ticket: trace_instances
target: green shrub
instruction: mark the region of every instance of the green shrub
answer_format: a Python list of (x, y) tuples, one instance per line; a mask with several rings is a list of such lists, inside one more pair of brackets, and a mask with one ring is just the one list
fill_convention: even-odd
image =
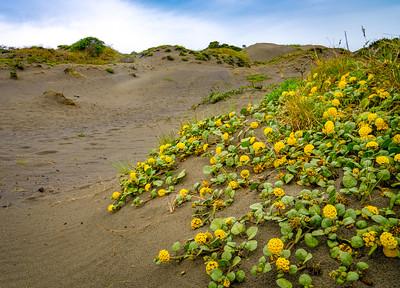
[(98, 56), (103, 52), (106, 47), (104, 42), (94, 37), (86, 37), (72, 44), (69, 48), (70, 51), (86, 51), (90, 56), (94, 57)]

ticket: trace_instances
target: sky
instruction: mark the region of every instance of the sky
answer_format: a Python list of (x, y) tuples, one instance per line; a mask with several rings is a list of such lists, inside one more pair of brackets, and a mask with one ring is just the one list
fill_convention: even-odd
[[(84, 37), (91, 36), (99, 38), (118, 51), (128, 53), (134, 51), (138, 52), (148, 48), (164, 44), (181, 45), (191, 49), (199, 50), (207, 47), (209, 42), (217, 40), (222, 43), (227, 43), (239, 46), (258, 43), (299, 44), (320, 44), (329, 47), (345, 47), (344, 30), (347, 34), (350, 50), (360, 49), (367, 40), (372, 41), (384, 37), (400, 37), (400, 0), (215, 0), (46, 0), (0, 0), (0, 45), (16, 47), (25, 47), (34, 45), (55, 48), (61, 44), (71, 44)], [(365, 27), (366, 40), (363, 36), (361, 25)]]

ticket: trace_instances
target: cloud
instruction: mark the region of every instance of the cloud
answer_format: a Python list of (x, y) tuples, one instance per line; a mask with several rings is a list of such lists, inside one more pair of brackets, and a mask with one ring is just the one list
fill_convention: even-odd
[[(0, 14), (0, 35), (4, 45), (22, 47), (20, 46), (42, 45), (46, 47), (55, 47), (60, 44), (70, 44), (85, 36), (96, 36), (121, 52), (140, 51), (150, 47), (165, 44), (180, 44), (192, 49), (201, 49), (207, 46), (210, 41), (216, 40), (236, 45), (251, 44), (258, 42), (271, 42), (287, 44), (320, 44), (328, 46), (337, 46), (339, 40), (344, 38), (343, 31), (347, 30), (351, 49), (359, 48), (363, 43), (361, 24), (367, 28), (368, 39), (375, 39), (390, 34), (400, 34), (396, 30), (400, 25), (400, 5), (375, 6), (360, 5), (359, 9), (345, 9), (340, 6), (336, 7), (334, 2), (326, 0), (306, 0), (310, 2), (323, 3), (323, 8), (307, 4), (291, 6), (292, 1), (284, 1), (286, 6), (279, 8), (277, 4), (270, 7), (264, 1), (250, 0), (214, 0), (217, 5), (210, 12), (210, 6), (204, 7), (195, 1), (187, 7), (161, 8), (155, 5), (151, 6), (125, 0), (80, 0), (58, 1), (35, 0), (30, 2), (31, 16), (25, 8), (24, 17), (14, 17)], [(217, 8), (229, 3), (233, 8), (238, 2), (234, 12)]]

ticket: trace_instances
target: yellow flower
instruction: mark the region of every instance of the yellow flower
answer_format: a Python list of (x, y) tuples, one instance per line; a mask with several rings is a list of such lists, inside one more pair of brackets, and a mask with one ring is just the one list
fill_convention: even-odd
[(110, 204), (109, 206), (108, 204), (107, 211), (111, 213), (114, 212), (115, 208), (116, 207), (112, 204)]
[(263, 131), (264, 135), (266, 136), (274, 131), (273, 130), (271, 127), (266, 127)]
[(286, 208), (285, 204), (281, 201), (277, 201), (273, 203), (273, 205), (276, 209), (280, 210), (284, 210)]
[(368, 80), (372, 80), (374, 78), (374, 74), (368, 74)]
[(371, 122), (375, 121), (377, 118), (378, 117), (376, 113), (369, 113), (368, 116), (368, 121)]
[(310, 155), (314, 149), (314, 145), (310, 144), (307, 144), (304, 148), (304, 153), (308, 155)]
[(338, 91), (334, 93), (334, 97), (339, 98), (343, 97), (343, 93), (339, 91)]
[(285, 195), (285, 191), (281, 188), (279, 187), (277, 187), (273, 189), (273, 194), (277, 197), (281, 197)]
[(224, 207), (225, 207), (225, 203), (222, 199), (218, 199), (214, 201), (213, 206), (216, 208), (214, 209), (218, 209)]
[(184, 150), (186, 147), (185, 143), (179, 142), (178, 142), (176, 146), (179, 150)]
[(251, 128), (254, 129), (258, 128), (259, 124), (258, 122), (254, 121), (255, 122), (251, 122), (250, 125)]
[(285, 163), (286, 163), (287, 160), (285, 155), (284, 157), (276, 159), (273, 164), (275, 168), (277, 168)]
[(137, 179), (137, 177), (136, 172), (132, 171), (132, 173), (131, 171), (129, 175), (130, 181), (136, 181)]
[(253, 144), (255, 142), (256, 138), (257, 137), (252, 136), (254, 137), (251, 137), (249, 142), (251, 143), (249, 144)]
[(149, 183), (147, 183), (144, 188), (147, 193), (151, 188), (151, 184)]
[(323, 130), (322, 128), (323, 133), (328, 134), (330, 134), (334, 132), (335, 126), (333, 122), (331, 121), (327, 121), (325, 124)]
[(378, 215), (379, 213), (379, 211), (377, 207), (375, 206), (369, 205), (368, 204), (365, 208), (370, 212), (373, 214)]
[(376, 162), (380, 165), (389, 164), (389, 158), (386, 156), (377, 156), (376, 158)]
[(323, 209), (323, 216), (330, 219), (335, 219), (337, 215), (337, 211), (335, 207), (336, 206), (330, 205), (332, 204), (327, 204)]
[(376, 232), (374, 231), (369, 231), (371, 232), (366, 232), (362, 234), (363, 241), (365, 242), (366, 247), (371, 247), (375, 244), (376, 238)]
[(290, 135), (287, 139), (287, 144), (291, 146), (295, 145), (297, 141), (296, 137), (295, 139), (295, 135), (292, 131)]
[(338, 88), (343, 89), (346, 87), (347, 83), (345, 80), (341, 80), (343, 81), (339, 81), (338, 86)]
[(394, 143), (399, 144), (400, 144), (400, 134), (395, 134), (397, 135), (394, 135), (392, 139)]
[(207, 150), (209, 145), (207, 144), (208, 143), (204, 144), (202, 148), (205, 153), (206, 151)]
[(217, 155), (221, 153), (222, 151), (222, 147), (218, 146), (217, 148), (216, 146), (216, 153)]
[(247, 161), (251, 161), (250, 160), (249, 156), (245, 155), (241, 155), (239, 159), (240, 163), (241, 163), (243, 164), (249, 162)]
[(313, 86), (310, 90), (310, 94), (315, 94), (317, 92), (318, 88), (315, 86)]
[(201, 233), (199, 233), (195, 236), (194, 240), (196, 243), (201, 245), (206, 243), (207, 241), (207, 234), (205, 233), (199, 232)]
[(118, 200), (120, 198), (121, 194), (121, 192), (115, 191), (117, 192), (113, 192), (112, 195), (112, 199), (114, 200)]
[(243, 170), (242, 170), (240, 174), (242, 178), (247, 179), (248, 178), (250, 174), (249, 170), (245, 169)]
[(216, 160), (215, 157), (211, 157), (209, 162), (211, 165), (215, 165), (216, 164)]
[(222, 125), (222, 123), (221, 119), (217, 119), (219, 120), (215, 121), (215, 125), (218, 127)]
[(353, 76), (354, 77), (350, 77), (349, 80), (349, 82), (353, 83), (357, 81), (357, 78)]
[(336, 108), (334, 107), (330, 107), (330, 109), (329, 107), (327, 111), (328, 115), (329, 116), (335, 118), (337, 117), (338, 113)]
[(289, 270), (290, 261), (282, 257), (279, 257), (276, 261), (276, 267), (277, 269), (282, 271), (284, 272), (288, 272)]
[(281, 141), (278, 142), (274, 144), (274, 149), (276, 153), (279, 153), (281, 150), (285, 148), (285, 144)]
[(366, 84), (367, 82), (365, 80), (361, 80), (357, 83), (361, 86), (367, 85)]
[(212, 190), (211, 188), (207, 187), (202, 187), (199, 192), (202, 197), (206, 194), (208, 193), (211, 194)]
[(159, 189), (157, 193), (159, 197), (162, 197), (166, 195), (166, 190), (164, 189)]
[(279, 255), (283, 249), (284, 248), (284, 244), (281, 239), (277, 238), (272, 238), (268, 241), (267, 246), (268, 250), (273, 254), (275, 255)]
[(164, 249), (162, 250), (160, 250), (158, 256), (159, 261), (163, 263), (169, 262), (170, 258), (170, 255), (168, 251)]
[(383, 89), (379, 89), (377, 92), (379, 97), (382, 99), (388, 98), (390, 95), (391, 94)]
[(227, 278), (225, 278), (223, 282), (223, 287), (230, 287), (230, 280)]
[(214, 233), (215, 237), (221, 239), (221, 240), (225, 239), (227, 235), (226, 235), (225, 231), (221, 229), (217, 229)]
[(263, 148), (264, 150), (266, 146), (263, 142), (254, 142), (252, 146), (256, 153), (260, 152)]
[(333, 106), (337, 107), (340, 106), (340, 101), (337, 99), (333, 99), (331, 102)]
[(366, 145), (367, 148), (370, 148), (375, 149), (379, 147), (378, 143), (375, 141), (369, 141)]
[(199, 228), (203, 225), (203, 221), (199, 218), (193, 218), (191, 222), (191, 228), (194, 230)]
[(232, 112), (229, 113), (229, 118), (233, 118), (236, 114), (236, 113), (232, 111)]
[(383, 246), (390, 249), (394, 249), (397, 247), (398, 243), (395, 237), (389, 232), (383, 232), (380, 236), (380, 241), (382, 245)]
[(179, 192), (179, 194), (182, 198), (186, 197), (189, 191), (188, 190), (183, 188), (183, 190), (182, 188)]
[(231, 181), (230, 181), (228, 185), (229, 185), (230, 188), (234, 190), (239, 188), (239, 185), (237, 181), (233, 180)]
[(219, 267), (218, 262), (214, 261), (210, 261), (206, 263), (206, 272), (207, 274), (211, 274), (211, 273), (213, 270), (218, 268)]
[(301, 130), (299, 130), (295, 132), (295, 137), (300, 138), (303, 136), (303, 131)]
[(372, 131), (373, 130), (369, 127), (368, 123), (367, 125), (363, 125), (359, 130), (358, 132), (361, 138), (367, 138)]
[(228, 141), (229, 139), (229, 134), (226, 132), (225, 132), (222, 137), (224, 141)]
[(386, 122), (381, 118), (377, 118), (375, 121), (375, 124), (377, 128), (377, 130), (384, 130), (388, 129), (388, 126)]
[(396, 154), (394, 157), (394, 161), (399, 162), (400, 162), (400, 154)]

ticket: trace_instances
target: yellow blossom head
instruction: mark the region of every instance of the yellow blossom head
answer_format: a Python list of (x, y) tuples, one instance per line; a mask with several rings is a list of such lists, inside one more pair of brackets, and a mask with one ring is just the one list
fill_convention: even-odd
[(377, 156), (376, 158), (376, 162), (380, 165), (386, 165), (390, 163), (388, 162), (390, 162), (388, 157), (386, 156)]
[(170, 255), (168, 251), (164, 249), (159, 251), (158, 258), (161, 263), (165, 263), (170, 261)]
[(391, 234), (393, 233), (387, 232), (383, 232), (380, 236), (380, 241), (382, 245), (383, 246), (390, 249), (394, 249), (396, 248), (398, 244), (397, 239)]
[(329, 120), (330, 121), (328, 121), (324, 124), (323, 133), (328, 134), (330, 134), (334, 132), (335, 126), (333, 122)]
[(392, 141), (397, 144), (400, 144), (400, 134), (397, 134), (393, 136)]
[(244, 164), (250, 161), (250, 160), (249, 156), (245, 155), (241, 155), (239, 159), (240, 163), (243, 164)]
[(184, 150), (186, 147), (185, 143), (179, 142), (176, 144), (176, 147), (180, 150)]
[(311, 154), (314, 149), (314, 145), (310, 144), (307, 144), (304, 148), (304, 153), (308, 155), (312, 155)]
[(257, 121), (254, 121), (250, 123), (250, 128), (254, 129), (258, 128), (259, 124)]
[(330, 204), (327, 204), (323, 209), (323, 216), (330, 219), (335, 219), (337, 215), (337, 212), (336, 207)]
[(380, 146), (379, 145), (376, 141), (370, 141), (366, 144), (366, 148), (369, 148), (376, 149)]
[(281, 188), (279, 187), (277, 187), (273, 189), (273, 194), (277, 197), (283, 197), (285, 195), (285, 191)]
[(217, 229), (214, 233), (215, 237), (222, 240), (226, 238), (227, 236), (225, 231), (221, 229)]
[(281, 257), (279, 257), (276, 261), (276, 268), (279, 270), (284, 272), (288, 272), (289, 271), (290, 261), (285, 258)]
[(278, 142), (274, 144), (274, 149), (276, 153), (279, 153), (281, 150), (285, 148), (285, 144), (281, 141)]
[(203, 221), (199, 218), (193, 218), (191, 222), (191, 228), (194, 230), (199, 228), (203, 225)]
[(284, 244), (282, 240), (278, 238), (272, 238), (268, 241), (267, 246), (267, 247), (270, 252), (275, 255), (279, 255), (283, 249), (284, 248)]
[(241, 171), (240, 174), (242, 178), (247, 179), (250, 175), (250, 174), (249, 170), (245, 169)]
[(218, 262), (212, 260), (212, 261), (207, 262), (206, 265), (206, 272), (207, 274), (211, 274), (211, 272), (219, 267)]
[(182, 188), (179, 192), (180, 197), (185, 198), (188, 194), (189, 191), (188, 190), (183, 188), (183, 190)]
[(378, 215), (379, 213), (379, 211), (377, 207), (375, 206), (369, 205), (368, 204), (365, 208), (370, 212), (373, 214)]
[(233, 180), (229, 182), (228, 185), (230, 188), (234, 190), (239, 188), (239, 183), (237, 181)]
[(165, 196), (167, 191), (164, 189), (159, 189), (157, 193), (159, 197), (161, 197)]
[(109, 213), (113, 213), (115, 210), (115, 206), (113, 204), (109, 204), (111, 205), (108, 205), (107, 210)]
[(271, 127), (268, 127), (264, 128), (263, 132), (265, 136), (266, 136), (273, 132), (273, 129)]
[(207, 238), (208, 238), (206, 233), (203, 233), (201, 232), (197, 234), (196, 235), (194, 239), (194, 240), (197, 244), (202, 245), (206, 243), (207, 242)]
[(337, 107), (340, 106), (340, 101), (337, 99), (333, 99), (331, 102), (333, 106)]
[(117, 191), (116, 191), (112, 193), (112, 197), (110, 197), (114, 200), (118, 200), (121, 196), (121, 192)]

